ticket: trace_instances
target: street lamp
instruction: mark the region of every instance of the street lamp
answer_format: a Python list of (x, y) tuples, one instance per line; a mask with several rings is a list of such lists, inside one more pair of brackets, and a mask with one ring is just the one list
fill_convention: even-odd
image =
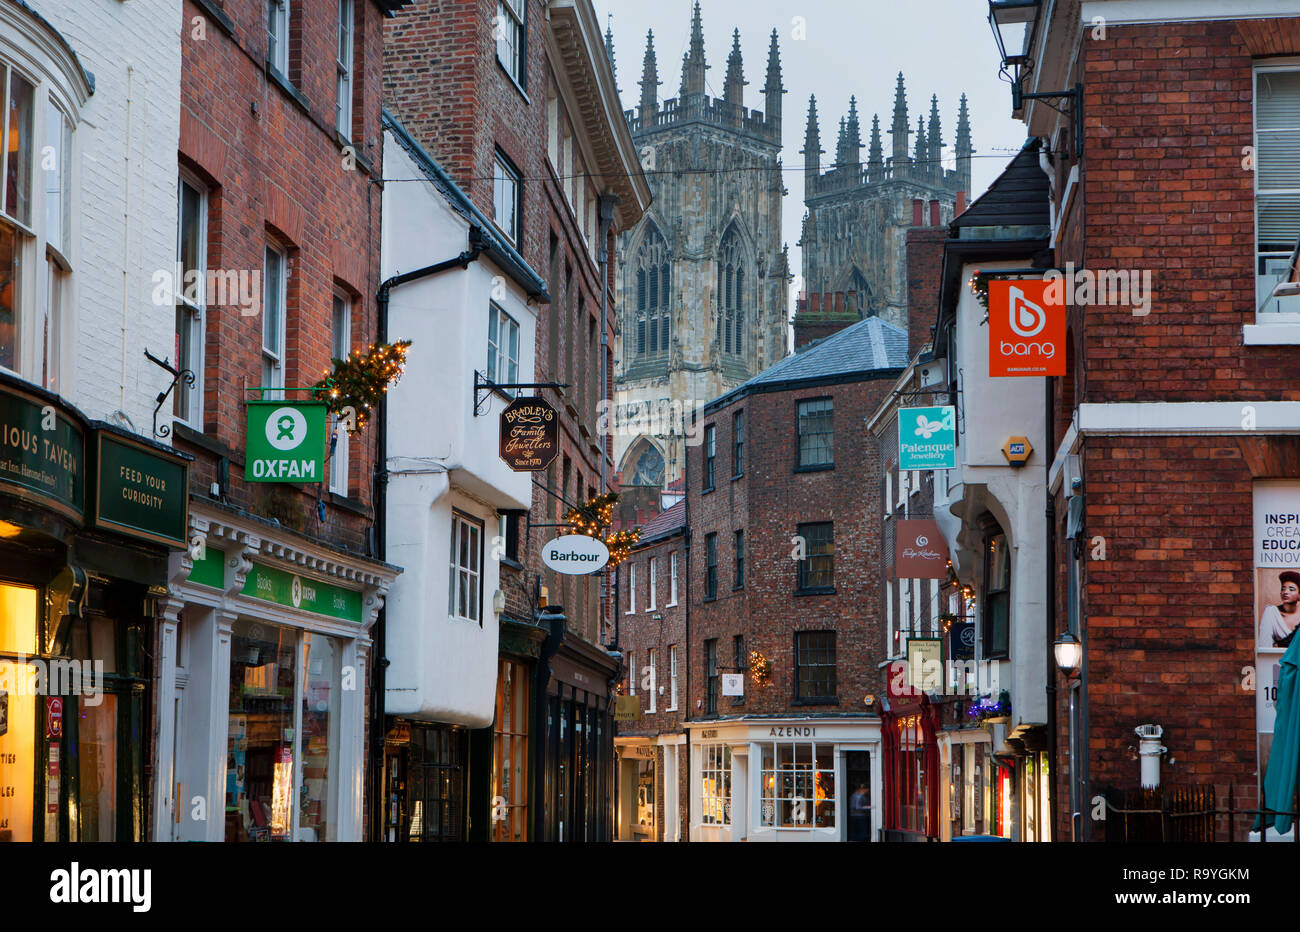
[(1021, 93), (1023, 82), (1033, 68), (1030, 53), (1040, 10), (1040, 0), (989, 0), (989, 11), (988, 20), (992, 29), (1002, 62), (1001, 75), (1012, 84), (1013, 98), (1013, 111), (1021, 109)]
[(1065, 631), (1054, 641), (1054, 654), (1056, 662), (1061, 671), (1068, 677), (1072, 677), (1080, 670), (1082, 662), (1082, 646), (1078, 639), (1069, 631)]

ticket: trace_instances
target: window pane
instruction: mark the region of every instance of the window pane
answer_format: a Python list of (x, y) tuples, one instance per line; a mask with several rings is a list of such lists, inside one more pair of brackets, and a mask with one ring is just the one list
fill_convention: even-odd
[(0, 366), (13, 370), (17, 368), (17, 349), (19, 318), (21, 303), (21, 252), (22, 244), (18, 233), (6, 223), (0, 223)]
[(265, 256), (265, 286), (263, 322), (263, 350), (278, 358), (280, 351), (282, 275), (283, 271), (283, 258), (278, 252), (268, 247)]
[(294, 705), (299, 634), (292, 629), (240, 619), (232, 627), (228, 736), (228, 767), (226, 787), (226, 841), (289, 841), (294, 772)]
[(59, 109), (51, 103), (47, 103), (45, 143), (54, 166), (42, 172), (45, 183), (45, 202), (46, 240), (62, 252), (67, 253), (68, 200), (66, 193), (70, 129), (67, 119)]
[(5, 212), (25, 224), (31, 225), (31, 179), (32, 171), (34, 86), (18, 73), (10, 71), (8, 103), (9, 111), (5, 188)]

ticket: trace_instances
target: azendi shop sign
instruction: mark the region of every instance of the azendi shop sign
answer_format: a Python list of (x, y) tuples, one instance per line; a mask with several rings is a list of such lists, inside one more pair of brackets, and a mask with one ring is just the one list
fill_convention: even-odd
[(0, 385), (0, 487), (16, 493), (18, 497), (39, 502), (70, 517), (80, 519), (84, 512), (84, 438), (82, 430), (54, 406), (35, 397)]

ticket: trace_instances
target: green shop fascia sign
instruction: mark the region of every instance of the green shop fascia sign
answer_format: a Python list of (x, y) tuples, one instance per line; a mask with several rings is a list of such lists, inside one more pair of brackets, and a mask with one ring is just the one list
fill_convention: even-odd
[(76, 520), (83, 519), (85, 507), (85, 445), (83, 429), (54, 405), (36, 396), (5, 386), (0, 386), (0, 487), (21, 498), (41, 504)]
[(255, 563), (245, 579), (242, 595), (315, 614), (357, 623), (362, 621), (362, 599), (360, 591), (348, 589), (267, 566)]
[(327, 409), (325, 404), (316, 402), (294, 402), (279, 400), (248, 401), (245, 479), (250, 482), (273, 483), (279, 482), (312, 484), (325, 482), (325, 453), (327, 434)]
[(184, 548), (187, 542), (188, 508), (188, 467), (185, 460), (152, 448), (137, 441), (102, 430), (98, 433), (98, 464), (94, 521), (97, 526), (171, 547)]

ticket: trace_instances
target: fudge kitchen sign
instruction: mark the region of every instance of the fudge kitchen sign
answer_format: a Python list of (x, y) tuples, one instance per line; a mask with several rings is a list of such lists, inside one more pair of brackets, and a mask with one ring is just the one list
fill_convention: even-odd
[(1065, 348), (1066, 326), (1065, 306), (1055, 293), (1049, 294), (1049, 282), (1034, 280), (994, 280), (989, 283), (989, 341), (990, 377), (1061, 376), (1066, 374)]
[(949, 555), (946, 544), (934, 519), (905, 519), (899, 521), (896, 529), (895, 578), (917, 578), (946, 579)]
[(546, 566), (558, 573), (569, 575), (584, 575), (603, 569), (609, 560), (609, 550), (602, 541), (583, 535), (573, 534), (560, 536), (546, 543), (542, 549), (542, 558)]

